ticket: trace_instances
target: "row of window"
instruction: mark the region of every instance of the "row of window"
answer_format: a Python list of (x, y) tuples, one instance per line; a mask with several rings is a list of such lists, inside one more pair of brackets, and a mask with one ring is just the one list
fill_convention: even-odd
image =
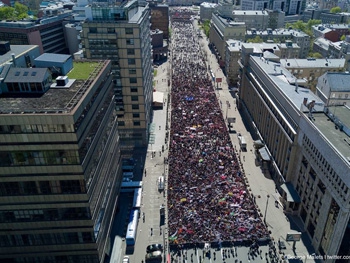
[(0, 125), (0, 134), (21, 133), (69, 133), (74, 132), (74, 127), (73, 125), (61, 124), (37, 124), (35, 125)]
[(96, 241), (92, 232), (68, 232), (64, 233), (36, 234), (0, 235), (0, 247), (10, 247), (29, 246), (50, 245), (73, 244), (77, 244), (92, 243)]
[[(133, 124), (135, 126), (141, 126), (141, 122), (139, 121), (134, 121)], [(125, 121), (118, 121), (118, 126), (125, 126)]]
[(78, 151), (74, 150), (53, 150), (49, 151), (26, 151), (4, 152), (0, 152), (0, 167), (15, 166), (52, 165), (73, 164), (80, 164), (80, 161)]
[(8, 210), (0, 211), (0, 223), (7, 223), (26, 222), (49, 221), (74, 220), (86, 220), (91, 219), (91, 215), (89, 211), (89, 208), (85, 207), (72, 207), (70, 208), (60, 208), (38, 209), (16, 210)]
[(54, 180), (52, 181), (32, 181), (10, 182), (0, 182), (0, 196), (23, 195), (34, 195), (45, 194), (43, 195), (52, 194), (78, 194), (86, 192), (84, 180)]
[(46, 256), (38, 257), (40, 256), (34, 257), (27, 257), (11, 258), (7, 258), (3, 259), (2, 258), (3, 262), (12, 263), (49, 263), (53, 262), (58, 263), (98, 263), (99, 261), (98, 255), (67, 255), (63, 256)]

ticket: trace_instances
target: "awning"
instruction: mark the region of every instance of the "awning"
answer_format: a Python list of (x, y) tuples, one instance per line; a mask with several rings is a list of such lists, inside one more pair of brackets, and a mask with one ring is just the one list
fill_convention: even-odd
[(290, 202), (300, 203), (300, 198), (298, 194), (294, 188), (294, 186), (289, 182), (287, 182), (281, 185), (282, 190), (286, 193), (287, 197), (287, 201)]
[(269, 155), (265, 147), (263, 147), (259, 149), (259, 153), (261, 157), (264, 161), (269, 161), (271, 160)]
[(163, 107), (164, 97), (164, 96), (163, 92), (153, 92), (153, 106), (158, 107)]

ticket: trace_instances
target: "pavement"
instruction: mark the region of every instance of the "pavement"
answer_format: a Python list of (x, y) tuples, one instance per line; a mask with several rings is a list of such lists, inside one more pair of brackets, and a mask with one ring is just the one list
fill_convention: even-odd
[[(147, 244), (162, 243), (165, 247), (163, 262), (165, 262), (168, 255), (171, 261), (177, 263), (202, 263), (251, 262), (269, 262), (269, 246), (260, 246), (257, 254), (249, 254), (249, 247), (229, 247), (209, 248), (209, 257), (205, 248), (188, 248), (172, 250), (167, 246), (167, 212), (165, 216), (165, 225), (160, 225), (160, 216), (159, 209), (162, 204), (166, 205), (166, 191), (158, 191), (157, 181), (160, 176), (165, 175), (165, 187), (168, 172), (166, 163), (164, 161), (168, 154), (168, 148), (166, 140), (170, 116), (170, 107), (168, 97), (170, 90), (168, 83), (171, 61), (164, 61), (156, 68), (157, 72), (154, 78), (156, 91), (164, 92), (164, 107), (153, 112), (152, 131), (154, 139), (145, 152), (135, 152), (133, 157), (137, 160), (136, 178), (143, 181), (142, 203), (141, 214), (145, 212), (145, 222), (141, 219), (139, 220), (136, 246), (132, 249), (127, 249), (124, 241), (122, 249), (124, 253), (130, 256), (130, 263), (144, 263)], [(234, 117), (237, 121), (232, 125), (235, 132), (229, 133), (234, 147), (235, 147), (245, 173), (251, 193), (255, 196), (255, 200), (261, 214), (265, 220), (276, 248), (278, 240), (284, 241), (287, 248), (281, 251), (275, 249), (280, 262), (318, 262), (312, 258), (313, 250), (309, 239), (299, 226), (301, 225), (300, 220), (292, 216), (286, 216), (280, 203), (275, 206), (275, 200), (279, 200), (279, 194), (275, 189), (275, 185), (268, 172), (260, 167), (254, 154), (253, 139), (246, 127), (239, 111), (236, 107), (236, 100), (234, 94), (229, 91), (225, 76), (219, 66), (215, 56), (209, 51), (207, 38), (203, 35), (199, 40), (207, 55), (207, 64), (213, 71), (217, 78), (222, 78), (223, 81), (216, 92), (224, 118)], [(132, 196), (127, 194), (122, 194), (119, 202), (119, 206), (112, 233), (125, 237), (126, 228)], [(294, 233), (302, 231), (302, 240), (295, 243), (295, 250), (292, 242), (285, 241), (287, 233)], [(239, 152), (239, 142), (236, 133), (241, 133), (247, 140), (247, 152)], [(193, 22), (197, 27), (197, 20)]]

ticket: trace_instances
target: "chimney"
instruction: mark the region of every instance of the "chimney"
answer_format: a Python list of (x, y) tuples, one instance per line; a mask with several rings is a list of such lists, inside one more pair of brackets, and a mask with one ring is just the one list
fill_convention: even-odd
[(15, 54), (13, 53), (11, 54), (12, 58), (13, 66), (16, 67), (17, 67), (16, 62)]
[(308, 98), (304, 98), (303, 103), (306, 107), (306, 105), (308, 100)]

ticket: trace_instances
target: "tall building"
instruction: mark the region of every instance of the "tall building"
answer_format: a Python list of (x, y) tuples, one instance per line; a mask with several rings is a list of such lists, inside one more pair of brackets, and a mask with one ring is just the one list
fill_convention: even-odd
[(61, 76), (56, 79), (56, 83), (52, 83), (51, 74), (47, 68), (21, 68), (11, 67), (4, 78), (6, 88), (0, 98), (0, 261), (8, 263), (40, 263), (44, 262), (89, 263), (102, 263), (109, 248), (111, 225), (115, 212), (117, 199), (121, 182), (119, 138), (117, 126), (110, 61), (103, 60), (91, 62), (78, 62), (68, 76)]
[(288, 15), (302, 14), (305, 8), (306, 4), (306, 0), (282, 0), (278, 1), (264, 0), (242, 0), (241, 5), (241, 10), (263, 10), (267, 9), (274, 10), (279, 10), (285, 12), (287, 16)]
[(112, 62), (112, 67), (113, 79), (121, 143), (123, 148), (129, 148), (146, 145), (148, 140), (148, 127), (151, 120), (152, 110), (151, 106), (153, 97), (153, 80), (152, 55), (150, 29), (150, 10), (146, 2), (140, 2), (133, 0), (119, 5), (99, 2), (91, 4), (91, 15), (87, 17), (87, 21), (82, 24), (82, 32), (81, 36), (84, 53), (86, 58), (100, 59), (109, 58)]

